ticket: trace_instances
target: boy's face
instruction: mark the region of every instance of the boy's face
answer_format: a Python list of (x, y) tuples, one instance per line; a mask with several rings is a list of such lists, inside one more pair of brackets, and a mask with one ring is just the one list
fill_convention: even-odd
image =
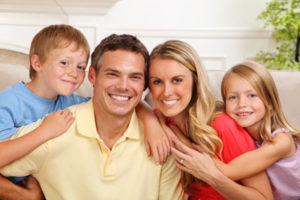
[(60, 48), (52, 49), (49, 53), (45, 61), (41, 63), (37, 74), (37, 78), (39, 79), (39, 87), (43, 89), (44, 94), (39, 95), (45, 98), (52, 99), (56, 98), (57, 95), (61, 95), (68, 96), (70, 95), (79, 88), (83, 81), (85, 76), (85, 70), (87, 65), (88, 57), (87, 53), (81, 48), (74, 50), (76, 46), (75, 43), (71, 43), (70, 45), (64, 48)]
[(132, 112), (139, 102), (142, 96), (143, 91), (145, 82), (144, 77), (144, 68), (145, 64), (144, 57), (140, 54), (139, 54), (125, 50), (117, 50), (113, 51), (106, 51), (102, 56), (102, 64), (99, 70), (97, 76), (94, 69), (90, 66), (89, 77), (91, 82), (94, 86), (94, 95), (93, 97), (94, 109), (103, 114), (118, 117), (123, 117), (130, 116)]

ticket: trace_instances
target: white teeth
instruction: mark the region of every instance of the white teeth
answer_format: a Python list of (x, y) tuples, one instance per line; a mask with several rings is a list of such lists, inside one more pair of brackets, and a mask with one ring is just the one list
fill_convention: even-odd
[(112, 98), (117, 100), (120, 101), (125, 101), (129, 100), (129, 97), (119, 96), (111, 95)]
[(163, 101), (163, 103), (169, 105), (173, 104), (177, 102), (177, 100), (172, 100), (170, 101)]
[(241, 116), (247, 116), (251, 114), (250, 112), (241, 112), (243, 113), (239, 113), (236, 115)]

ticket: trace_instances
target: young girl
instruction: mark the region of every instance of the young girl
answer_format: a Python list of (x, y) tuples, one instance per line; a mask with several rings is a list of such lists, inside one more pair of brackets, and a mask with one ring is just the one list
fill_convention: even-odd
[[(255, 145), (249, 135), (242, 129), (243, 133), (236, 129), (236, 122), (228, 116), (220, 116), (214, 117), (215, 99), (209, 87), (208, 80), (202, 63), (196, 51), (188, 44), (182, 41), (174, 40), (169, 40), (153, 48), (150, 55), (148, 68), (149, 74), (149, 85), (151, 92), (153, 101), (161, 116), (167, 118), (170, 123), (176, 125), (185, 138), (186, 142), (192, 141), (202, 147), (210, 156), (216, 156), (222, 147), (222, 156), (227, 158), (227, 162), (247, 151), (255, 149)], [(184, 188), (189, 194), (191, 200), (195, 200), (199, 199), (204, 200), (247, 199), (251, 200), (266, 199), (272, 199), (272, 192), (267, 177), (264, 173), (258, 173), (251, 177), (241, 180), (237, 183), (224, 176), (215, 166), (213, 162), (209, 163), (202, 163), (196, 167), (196, 173), (191, 172), (179, 167), (188, 164), (190, 159), (186, 159), (185, 153), (193, 148), (187, 147), (187, 151), (179, 152), (172, 148), (172, 154), (178, 162), (179, 168), (183, 170), (181, 182)], [(204, 164), (209, 170), (203, 169), (204, 173), (199, 175), (199, 168), (203, 168)], [(200, 184), (197, 179), (204, 181), (207, 185)], [(199, 164), (198, 160), (192, 160), (195, 165)], [(184, 155), (179, 160), (179, 154)], [(161, 120), (163, 126), (165, 121)]]
[(283, 113), (280, 102), (279, 97), (274, 81), (266, 68), (254, 62), (245, 62), (235, 66), (228, 71), (225, 75), (222, 82), (222, 96), (225, 103), (226, 113), (234, 119), (240, 126), (244, 127), (257, 144), (258, 149), (244, 154), (231, 161), (227, 166), (222, 165), (218, 162), (218, 166), (224, 174), (234, 180), (238, 180), (250, 176), (266, 169), (267, 167), (267, 173), (271, 182), (274, 198), (278, 200), (298, 200), (300, 196), (300, 132), (290, 125), (287, 121)]

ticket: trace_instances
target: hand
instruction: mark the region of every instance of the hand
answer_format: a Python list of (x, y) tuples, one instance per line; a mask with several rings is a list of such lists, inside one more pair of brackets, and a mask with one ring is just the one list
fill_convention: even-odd
[(151, 126), (150, 119), (146, 125), (145, 123), (145, 143), (146, 151), (148, 155), (149, 156), (153, 155), (153, 158), (156, 165), (164, 163), (166, 159), (170, 152), (170, 144), (168, 138), (164, 132), (160, 124), (156, 119), (155, 123)]
[[(175, 147), (171, 147), (171, 151), (176, 160), (176, 165), (182, 170), (186, 171), (186, 172), (191, 174), (195, 177), (208, 183), (213, 179), (211, 178), (221, 173), (217, 168), (213, 160), (207, 153), (203, 152), (201, 152), (201, 149), (196, 150), (187, 146), (179, 140), (178, 140), (176, 141), (175, 142)], [(198, 147), (194, 145), (193, 144), (194, 148), (198, 148)]]
[(60, 135), (63, 133), (70, 127), (74, 120), (73, 113), (68, 109), (64, 110), (59, 110), (55, 112), (48, 114), (44, 119), (39, 128), (41, 130), (39, 130), (43, 135), (47, 137), (47, 139), (51, 139)]
[(22, 198), (24, 200), (40, 200), (44, 199), (44, 196), (40, 186), (38, 182), (33, 176), (29, 176), (27, 181), (26, 181), (24, 186), (25, 190), (24, 195)]

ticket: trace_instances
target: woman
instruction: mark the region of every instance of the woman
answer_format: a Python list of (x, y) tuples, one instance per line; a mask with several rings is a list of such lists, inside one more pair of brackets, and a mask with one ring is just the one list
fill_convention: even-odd
[[(236, 132), (237, 126), (231, 118), (227, 118), (221, 115), (215, 118), (215, 100), (209, 86), (205, 71), (196, 52), (191, 46), (184, 42), (175, 40), (170, 40), (154, 48), (150, 56), (149, 65), (149, 84), (153, 100), (157, 108), (163, 116), (168, 118), (168, 121), (175, 125), (192, 142), (198, 145), (208, 154), (212, 156), (216, 156), (228, 162), (235, 157), (255, 147), (251, 140), (247, 134), (242, 134), (243, 143), (238, 144), (233, 141), (227, 142), (232, 135), (240, 139), (240, 134)], [(212, 162), (206, 162), (206, 166), (199, 165), (198, 174), (190, 171), (193, 175), (184, 172), (182, 176), (182, 181), (184, 189), (188, 192), (192, 199), (272, 199), (272, 195), (269, 183), (265, 173), (262, 173), (247, 179), (241, 180), (241, 184), (235, 183), (220, 173)], [(195, 158), (200, 159), (206, 156), (182, 144), (174, 139), (181, 151), (195, 154)], [(195, 178), (201, 179), (210, 185), (203, 184)], [(177, 160), (179, 166), (185, 160)], [(223, 119), (225, 124), (229, 123), (229, 127), (224, 127)], [(180, 152), (173, 149), (175, 155)]]

